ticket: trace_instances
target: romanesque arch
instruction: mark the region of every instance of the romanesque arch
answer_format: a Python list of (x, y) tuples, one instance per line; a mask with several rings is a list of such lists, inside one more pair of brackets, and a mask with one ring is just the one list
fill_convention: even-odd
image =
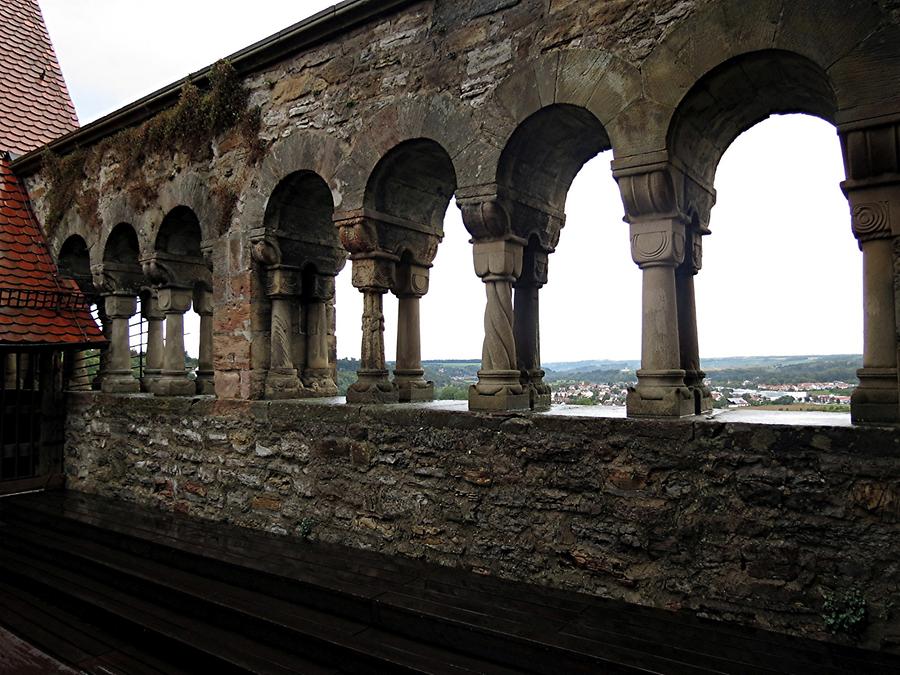
[(268, 368), (265, 383), (266, 398), (328, 397), (336, 394), (335, 278), (344, 266), (346, 256), (333, 223), (334, 203), (331, 188), (320, 175), (310, 170), (299, 170), (288, 174), (275, 186), (267, 203), (261, 230), (253, 240), (253, 254), (263, 277), (263, 286), (270, 303), (270, 343)]
[[(430, 400), (433, 396), (433, 384), (424, 380), (421, 359), (419, 316), (419, 301), (427, 293), (430, 268), (443, 234), (443, 218), (457, 185), (456, 171), (449, 152), (435, 139), (420, 137), (402, 141), (387, 151), (373, 168), (367, 180), (361, 209), (352, 215), (344, 214), (337, 221), (343, 245), (350, 251), (353, 264), (353, 283), (364, 294), (362, 356), (358, 379), (348, 390), (348, 401)], [(397, 363), (393, 381), (389, 380), (385, 362), (383, 332), (383, 295), (390, 290), (399, 299)]]

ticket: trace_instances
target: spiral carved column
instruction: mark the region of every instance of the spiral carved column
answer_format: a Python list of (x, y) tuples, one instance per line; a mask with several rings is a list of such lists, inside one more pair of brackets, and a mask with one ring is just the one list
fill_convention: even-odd
[(484, 318), (484, 337), (481, 368), (478, 373), (478, 382), (469, 388), (469, 409), (474, 410), (502, 410), (525, 409), (530, 408), (530, 394), (521, 383), (516, 350), (512, 293), (512, 285), (521, 273), (523, 258), (523, 240), (511, 237), (503, 240), (479, 241), (474, 242), (474, 263), (476, 273), (486, 285), (486, 306)]
[(400, 399), (396, 385), (389, 380), (385, 361), (384, 340), (383, 296), (393, 286), (395, 260), (385, 255), (352, 257), (353, 284), (364, 294), (364, 305), (362, 321), (361, 362), (357, 375), (357, 381), (350, 386), (347, 393), (347, 403), (396, 403)]
[(327, 304), (334, 301), (335, 289), (334, 277), (317, 275), (313, 281), (314, 288), (304, 289), (305, 334), (304, 363), (302, 374), (302, 383), (305, 389), (305, 394), (314, 397), (325, 397), (336, 396), (338, 392), (334, 377), (330, 355), (330, 324)]
[(265, 382), (265, 395), (267, 399), (283, 399), (298, 398), (300, 389), (300, 381), (293, 361), (292, 344), (294, 306), (297, 302), (295, 270), (279, 265), (272, 265), (267, 274), (267, 294), (271, 302), (270, 335), (270, 361)]

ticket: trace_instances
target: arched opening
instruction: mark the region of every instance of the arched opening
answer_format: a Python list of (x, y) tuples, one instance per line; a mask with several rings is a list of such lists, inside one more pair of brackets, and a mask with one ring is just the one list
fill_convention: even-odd
[(154, 251), (150, 260), (150, 276), (155, 286), (145, 297), (148, 307), (144, 313), (149, 324), (147, 334), (147, 388), (160, 396), (213, 394), (212, 345), (212, 301), (211, 270), (207, 267), (202, 250), (203, 231), (197, 215), (190, 207), (179, 205), (168, 212), (160, 224), (154, 243)]
[(94, 292), (90, 264), (89, 249), (84, 239), (78, 235), (72, 235), (66, 239), (61, 248), (57, 260), (59, 272), (64, 277), (74, 280), (85, 295), (91, 296)]
[[(861, 261), (848, 224), (846, 200), (839, 189), (843, 174), (840, 146), (832, 124), (838, 102), (825, 70), (804, 57), (783, 51), (772, 50), (741, 55), (712, 70), (689, 91), (675, 114), (668, 135), (669, 149), (699, 181), (717, 189), (713, 218), (700, 210), (701, 225), (687, 228), (699, 239), (709, 223), (716, 236), (704, 238), (703, 271), (697, 277), (697, 316), (692, 335), (701, 345), (716, 407), (752, 405), (770, 409), (774, 400), (797, 399), (790, 409), (815, 409), (820, 400), (845, 400), (843, 387), (855, 384), (855, 356), (861, 348)], [(804, 382), (836, 394), (830, 397), (799, 390)], [(693, 303), (693, 276), (699, 269), (699, 249), (694, 272), (677, 279), (689, 285)], [(679, 307), (679, 330), (682, 342), (690, 331)], [(749, 365), (732, 357), (755, 357)], [(679, 304), (687, 292), (679, 285)]]
[[(348, 389), (348, 400), (357, 402), (430, 400), (434, 394), (433, 383), (425, 379), (421, 361), (420, 300), (429, 290), (433, 262), (444, 233), (444, 221), (449, 203), (456, 189), (456, 176), (452, 161), (442, 146), (431, 139), (419, 138), (400, 143), (385, 154), (374, 168), (368, 180), (363, 202), (362, 226), (369, 241), (357, 247), (353, 255), (353, 284), (363, 295), (363, 317), (358, 378)], [(389, 377), (385, 349), (385, 332), (388, 345), (396, 344), (393, 381)], [(382, 298), (389, 291), (399, 298), (395, 315), (390, 304), (386, 317)]]
[[(545, 107), (524, 120), (515, 130), (501, 153), (497, 174), (497, 195), (511, 212), (510, 219), (514, 234), (525, 242), (522, 271), (514, 285), (513, 332), (516, 361), (513, 365), (531, 408), (547, 408), (554, 401), (583, 403), (601, 400), (600, 391), (612, 390), (606, 382), (592, 382), (588, 362), (601, 360), (612, 346), (604, 337), (608, 322), (597, 323), (595, 312), (572, 312), (574, 306), (583, 301), (586, 289), (598, 287), (586, 278), (586, 272), (598, 269), (598, 256), (611, 254), (627, 261), (627, 236), (622, 225), (621, 201), (609, 168), (611, 141), (601, 122), (589, 110), (575, 105), (559, 104)], [(548, 379), (541, 360), (549, 354), (557, 361)], [(590, 178), (579, 183), (585, 187), (571, 191), (578, 175), (582, 173)], [(551, 392), (550, 382), (559, 383), (560, 393)], [(574, 231), (560, 237), (565, 224)], [(487, 314), (493, 316), (489, 294)], [(598, 186), (603, 186), (604, 193), (598, 200)], [(562, 239), (561, 253), (555, 253)], [(607, 397), (606, 403), (616, 402)]]
[(269, 354), (260, 367), (266, 369), (265, 394), (267, 398), (321, 397), (337, 395), (337, 358), (335, 278), (344, 266), (347, 254), (342, 247), (333, 220), (334, 203), (330, 187), (322, 177), (311, 171), (297, 171), (280, 180), (268, 201), (264, 217), (266, 241), (259, 243), (258, 256), (267, 302), (263, 303), (259, 320), (269, 333)]
[[(73, 280), (84, 295), (92, 317), (99, 323), (99, 310), (97, 293), (93, 284), (88, 246), (80, 235), (72, 235), (65, 240), (57, 257), (57, 264), (61, 276)], [(100, 364), (100, 349), (88, 349), (75, 352), (66, 352), (62, 358), (71, 362), (64, 368), (70, 375), (65, 385), (67, 389), (75, 391), (90, 390), (99, 370)]]

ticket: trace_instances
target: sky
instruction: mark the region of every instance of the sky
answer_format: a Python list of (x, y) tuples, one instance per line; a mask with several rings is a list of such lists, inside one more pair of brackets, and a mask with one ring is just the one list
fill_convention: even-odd
[[(704, 265), (695, 281), (701, 357), (765, 355), (862, 353), (862, 258), (850, 229), (849, 207), (838, 186), (844, 176), (838, 139), (833, 125), (806, 115), (775, 116), (742, 134), (725, 153), (716, 175), (717, 203), (711, 215), (712, 235), (704, 238)], [(326, 0), (193, 0), (140, 2), (117, 0), (39, 0), (82, 125), (175, 81), (333, 4)], [(550, 256), (548, 283), (541, 292), (541, 341), (543, 362), (640, 358), (641, 274), (630, 258), (628, 228), (607, 151), (588, 163), (575, 179), (567, 200), (567, 223), (556, 252)], [(445, 220), (445, 235), (431, 273), (431, 289), (421, 304), (423, 359), (480, 358), (483, 331), (484, 287), (474, 273), (469, 238), (453, 202)], [(362, 295), (351, 286), (349, 263), (337, 281), (338, 356), (359, 358)], [(392, 361), (396, 339), (396, 298), (385, 296), (386, 356)], [(196, 354), (197, 318), (187, 316), (187, 350)]]

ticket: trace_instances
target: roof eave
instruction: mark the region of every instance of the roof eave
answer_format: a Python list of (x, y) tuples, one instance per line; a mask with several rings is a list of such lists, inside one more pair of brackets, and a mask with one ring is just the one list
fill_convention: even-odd
[[(226, 57), (240, 75), (248, 75), (303, 49), (310, 48), (352, 28), (420, 0), (346, 0)], [(57, 139), (12, 161), (11, 166), (19, 176), (31, 175), (40, 170), (43, 152), (48, 147), (57, 154), (66, 154), (79, 147), (89, 146), (118, 131), (139, 124), (177, 102), (184, 81), (190, 81), (201, 84), (206, 81), (212, 65), (152, 93), (114, 112)]]

